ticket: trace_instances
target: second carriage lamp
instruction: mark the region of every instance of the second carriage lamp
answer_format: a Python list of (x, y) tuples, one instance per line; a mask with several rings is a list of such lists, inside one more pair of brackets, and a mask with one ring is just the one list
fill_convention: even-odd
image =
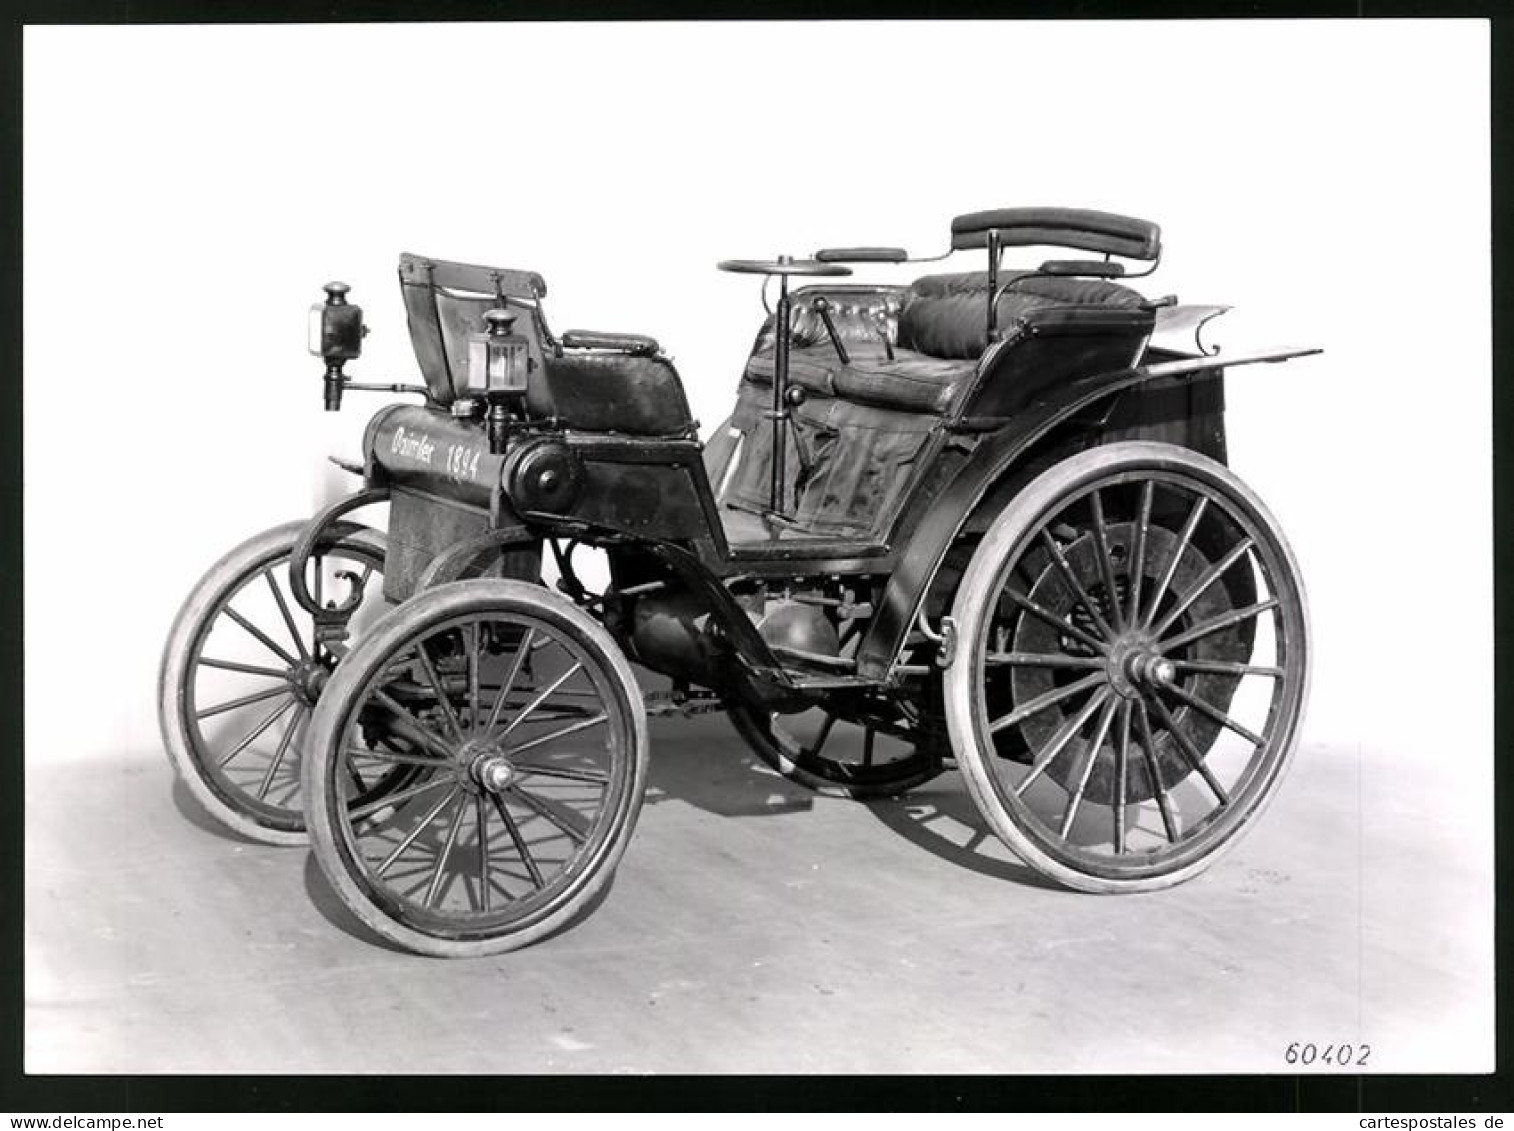
[(345, 379), (342, 369), (345, 362), (359, 357), (365, 331), (361, 307), (347, 302), (346, 296), (350, 289), (346, 283), (332, 282), (325, 285), (326, 301), (310, 307), (308, 327), (308, 348), (312, 355), (322, 357), (327, 364), (324, 379), (324, 405), (327, 412), (340, 409)]
[(509, 402), (518, 400), (526, 395), (529, 364), (527, 339), (512, 333), (517, 314), (507, 309), (495, 308), (483, 313), (486, 329), (469, 335), (467, 381), (469, 394), (487, 401), (490, 451), (499, 455), (504, 451)]

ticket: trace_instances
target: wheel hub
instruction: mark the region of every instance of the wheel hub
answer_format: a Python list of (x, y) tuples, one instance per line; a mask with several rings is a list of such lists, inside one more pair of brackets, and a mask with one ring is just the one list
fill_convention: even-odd
[(455, 764), (455, 772), (459, 785), (469, 793), (499, 794), (506, 790), (515, 780), (518, 774), (511, 760), (494, 743), (468, 743), (457, 754)]
[(287, 671), (286, 676), (296, 697), (307, 707), (313, 707), (330, 677), (330, 670), (320, 661), (312, 658), (294, 666)]
[(1163, 655), (1148, 632), (1127, 632), (1119, 637), (1110, 648), (1106, 661), (1106, 674), (1111, 688), (1123, 698), (1132, 700), (1140, 698), (1143, 693), (1171, 683), (1176, 677), (1176, 669), (1172, 662)]

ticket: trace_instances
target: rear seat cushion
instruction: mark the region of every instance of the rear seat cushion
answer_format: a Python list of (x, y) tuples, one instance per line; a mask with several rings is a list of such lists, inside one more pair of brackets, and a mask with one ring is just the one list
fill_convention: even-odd
[[(977, 359), (987, 347), (986, 317), (988, 278), (986, 271), (925, 276), (913, 282), (899, 318), (899, 341), (904, 346), (935, 358)], [(1138, 306), (1145, 300), (1132, 289), (1102, 280), (1056, 277), (1030, 277), (1028, 272), (1003, 272), (999, 277), (1000, 287), (1014, 280), (1024, 280), (1001, 296), (997, 310), (997, 326), (1007, 330), (1022, 314), (1045, 307), (1075, 305)]]
[[(913, 412), (940, 413), (946, 412), (962, 382), (970, 379), (976, 367), (975, 360), (935, 359), (904, 348), (895, 350), (895, 360), (889, 361), (881, 351), (864, 353), (854, 351), (849, 365), (842, 365), (832, 345), (790, 349), (790, 384), (800, 386), (811, 392), (865, 404)], [(762, 386), (773, 384), (773, 357), (770, 352), (751, 357), (746, 372), (747, 379)]]

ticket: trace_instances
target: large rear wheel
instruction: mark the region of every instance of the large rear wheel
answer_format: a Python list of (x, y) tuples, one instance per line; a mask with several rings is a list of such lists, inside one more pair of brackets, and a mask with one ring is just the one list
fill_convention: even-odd
[(1188, 450), (1163, 444), (1128, 441), (1081, 452), (1048, 469), (1017, 495), (988, 530), (965, 573), (952, 610), (961, 642), (945, 686), (948, 727), (972, 797), (989, 826), (1033, 868), (1068, 887), (1097, 892), (1150, 890), (1175, 884), (1203, 871), (1248, 828), (1275, 792), (1296, 746), (1307, 691), (1308, 615), (1297, 564), (1276, 523), (1259, 499), (1223, 465)]

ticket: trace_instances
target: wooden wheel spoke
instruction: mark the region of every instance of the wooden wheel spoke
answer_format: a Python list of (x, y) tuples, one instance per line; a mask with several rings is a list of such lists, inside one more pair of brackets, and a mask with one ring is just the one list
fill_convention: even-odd
[(256, 796), (260, 801), (265, 799), (278, 770), (283, 761), (306, 708), (302, 704), (296, 710), (287, 723), (270, 763), (260, 783)]
[(1030, 771), (1014, 788), (1015, 795), (1022, 796), (1066, 746), (1110, 694), (1109, 688), (1105, 687), (1096, 692), (1080, 710), (1065, 721), (1044, 749), (1037, 755)]
[(433, 749), (442, 758), (450, 757), (452, 749), (443, 737), (421, 722), (409, 710), (386, 691), (379, 690), (374, 693), (374, 699), (393, 713), (396, 717), (394, 725), (410, 740)]
[(531, 699), (511, 720), (499, 734), (495, 737), (497, 741), (502, 741), (569, 679), (582, 670), (582, 662), (576, 662)]
[(864, 742), (862, 756), (862, 768), (870, 768), (873, 764), (876, 729), (868, 725), (864, 730)]
[(250, 746), (254, 741), (270, 727), (288, 710), (296, 703), (291, 695), (287, 700), (259, 722), (225, 755), (218, 761), (218, 767), (223, 768)]
[(1143, 483), (1130, 566), (1129, 606), (1128, 619), (1131, 623), (1139, 623), (1139, 614), (1144, 576), (1146, 550), (1154, 497), (1154, 480), (1146, 479)]
[(1257, 665), (1224, 661), (1211, 661), (1172, 659), (1172, 663), (1177, 670), (1194, 672), (1242, 676), (1255, 675), (1277, 679), (1283, 678), (1285, 673), (1281, 667)]
[(995, 733), (1020, 722), (1068, 698), (1105, 682), (1106, 678), (1104, 671), (1098, 671), (1063, 687), (1055, 688), (1036, 697), (1007, 714), (990, 722), (990, 733)]
[(475, 820), (478, 845), (478, 881), (480, 894), (481, 910), (487, 913), (491, 908), (491, 892), (492, 886), (489, 861), (489, 845), (487, 823), (487, 805), (484, 794), (475, 794)]
[(455, 846), (466, 807), (460, 800), (455, 806), (444, 842), (438, 853), (423, 902), (427, 908), (431, 907), (440, 893), (445, 872), (445, 866)]
[(1114, 828), (1113, 833), (1114, 850), (1117, 855), (1125, 853), (1126, 827), (1126, 809), (1128, 794), (1128, 760), (1132, 710), (1131, 702), (1127, 700), (1121, 704), (1119, 735), (1115, 748), (1115, 791), (1113, 813)]
[(201, 657), (196, 662), (201, 666), (244, 674), (273, 678), (287, 682), (289, 676), (286, 671), (232, 661)]
[(479, 725), (481, 708), (480, 697), (480, 628), (476, 622), (470, 622), (464, 637), (464, 644), (468, 654), (468, 677), (469, 721), (471, 732), (476, 733)]
[(544, 800), (516, 785), (507, 786), (507, 792), (544, 819), (555, 826), (577, 844), (581, 845), (587, 841), (587, 831), (575, 825)]
[(506, 753), (514, 757), (527, 750), (544, 745), (555, 740), (583, 731), (607, 721), (608, 715), (602, 712), (589, 718), (580, 720), (556, 731), (541, 735), (526, 742), (506, 749)]
[(301, 660), (309, 660), (309, 654), (286, 601), (274, 577), (274, 571), (270, 569), (264, 573), (264, 577), (276, 602), (283, 620), (299, 653)]
[(1190, 543), (1209, 501), (1207, 495), (1199, 495), (1190, 511), (1175, 546), (1152, 594), (1149, 606), (1143, 619), (1145, 625), (1150, 625), (1159, 611), (1162, 600)]
[(517, 853), (526, 867), (534, 886), (539, 890), (545, 886), (545, 881), (540, 868), (521, 833), (517, 823), (510, 814), (500, 795), (492, 793), (491, 797)]
[(804, 756), (812, 758), (818, 756), (829, 737), (837, 720), (837, 716), (827, 713), (825, 719), (820, 728), (812, 745), (803, 751)]
[(418, 796), (436, 789), (446, 787), (455, 789), (455, 782), (450, 778), (439, 779), (401, 790), (347, 810), (347, 816), (350, 822), (358, 822), (384, 810), (396, 807)]
[(1092, 739), (1077, 777), (1077, 783), (1067, 803), (1058, 835), (1065, 839), (1070, 831), (1083, 798), (1094, 766), (1101, 751), (1117, 709), (1118, 703), (1117, 697), (1111, 696), (1106, 699)]
[[(1114, 565), (1107, 538), (1107, 533), (1101, 495), (1096, 487), (1090, 495), (1094, 541), (1101, 574), (1107, 596), (1107, 601), (1116, 632), (1124, 629), (1124, 617), (1115, 582)], [(1090, 610), (1095, 611), (1090, 604)]]
[(1265, 747), (1265, 740), (1201, 697), (1194, 695), (1175, 685), (1169, 684), (1159, 689), (1170, 694), (1207, 716), (1215, 722), (1225, 727), (1260, 748)]
[(281, 696), (291, 696), (291, 691), (287, 685), (270, 688), (243, 696), (196, 712), (195, 716), (196, 720), (202, 720), (246, 706)]
[(531, 628), (527, 628), (507, 673), (499, 688), (487, 720), (482, 729), (482, 733), (491, 733), (497, 725), (500, 714), (518, 677), (525, 660), (531, 650), (531, 645), (535, 630)]
[(464, 741), (461, 724), (451, 701), (448, 690), (443, 684), (437, 672), (424, 640), (416, 642), (416, 651), (423, 671), (436, 696), (441, 711), (454, 740), (459, 743)]
[(292, 668), (301, 662), (293, 656), (241, 613), (227, 605), (223, 610), (226, 616), (241, 627)]
[(1222, 807), (1229, 804), (1228, 795), (1205, 763), (1204, 757), (1197, 749), (1187, 734), (1181, 730), (1176, 719), (1159, 697), (1153, 697), (1152, 705), (1165, 727), (1172, 735), (1185, 759), (1193, 770), (1199, 773)]
[(1154, 634), (1159, 637), (1163, 635), (1193, 603), (1206, 591), (1243, 555), (1255, 544), (1248, 536), (1231, 549), (1220, 561), (1213, 564), (1195, 583), (1193, 587), (1169, 612), (1153, 630)]
[(1073, 571), (1062, 550), (1048, 528), (1043, 526), (1040, 532), (1040, 538), (1052, 560), (1077, 599), (1088, 612), (1095, 626), (1106, 640), (1112, 639), (1116, 634), (1105, 619), (1096, 603)]
[[(398, 859), (433, 822), (446, 806), (456, 798), (458, 792), (455, 788), (440, 799), (412, 828), (400, 842), (376, 868), (375, 874), (382, 877)], [(394, 799), (387, 799), (391, 804)]]
[(1100, 654), (1107, 651), (1106, 644), (1068, 620), (1058, 616), (1011, 588), (1006, 586), (1003, 592), (1011, 601), (1032, 615), (1072, 637), (1079, 640)]
[(442, 768), (450, 766), (450, 760), (402, 751), (380, 750), (353, 746), (349, 746), (346, 751), (349, 757), (359, 757), (389, 763), (435, 768)]
[(1106, 661), (1097, 657), (1081, 657), (1058, 653), (988, 652), (984, 658), (985, 664), (990, 666), (1001, 665), (1020, 666), (1073, 670), (1104, 670)]
[(1136, 709), (1141, 735), (1141, 745), (1144, 759), (1169, 843), (1176, 843), (1179, 838), (1179, 832), (1171, 807), (1166, 785), (1162, 781), (1149, 719), (1144, 702), (1137, 701)]
[(1217, 632), (1255, 617), (1278, 606), (1278, 600), (1274, 597), (1214, 618), (1195, 626), (1172, 638), (1160, 641), (1161, 647), (1169, 651), (1180, 647)]
[(547, 766), (536, 764), (521, 764), (517, 763), (512, 766), (519, 775), (532, 775), (593, 784), (603, 787), (609, 785), (610, 779), (607, 773), (597, 770), (589, 770), (571, 767)]

